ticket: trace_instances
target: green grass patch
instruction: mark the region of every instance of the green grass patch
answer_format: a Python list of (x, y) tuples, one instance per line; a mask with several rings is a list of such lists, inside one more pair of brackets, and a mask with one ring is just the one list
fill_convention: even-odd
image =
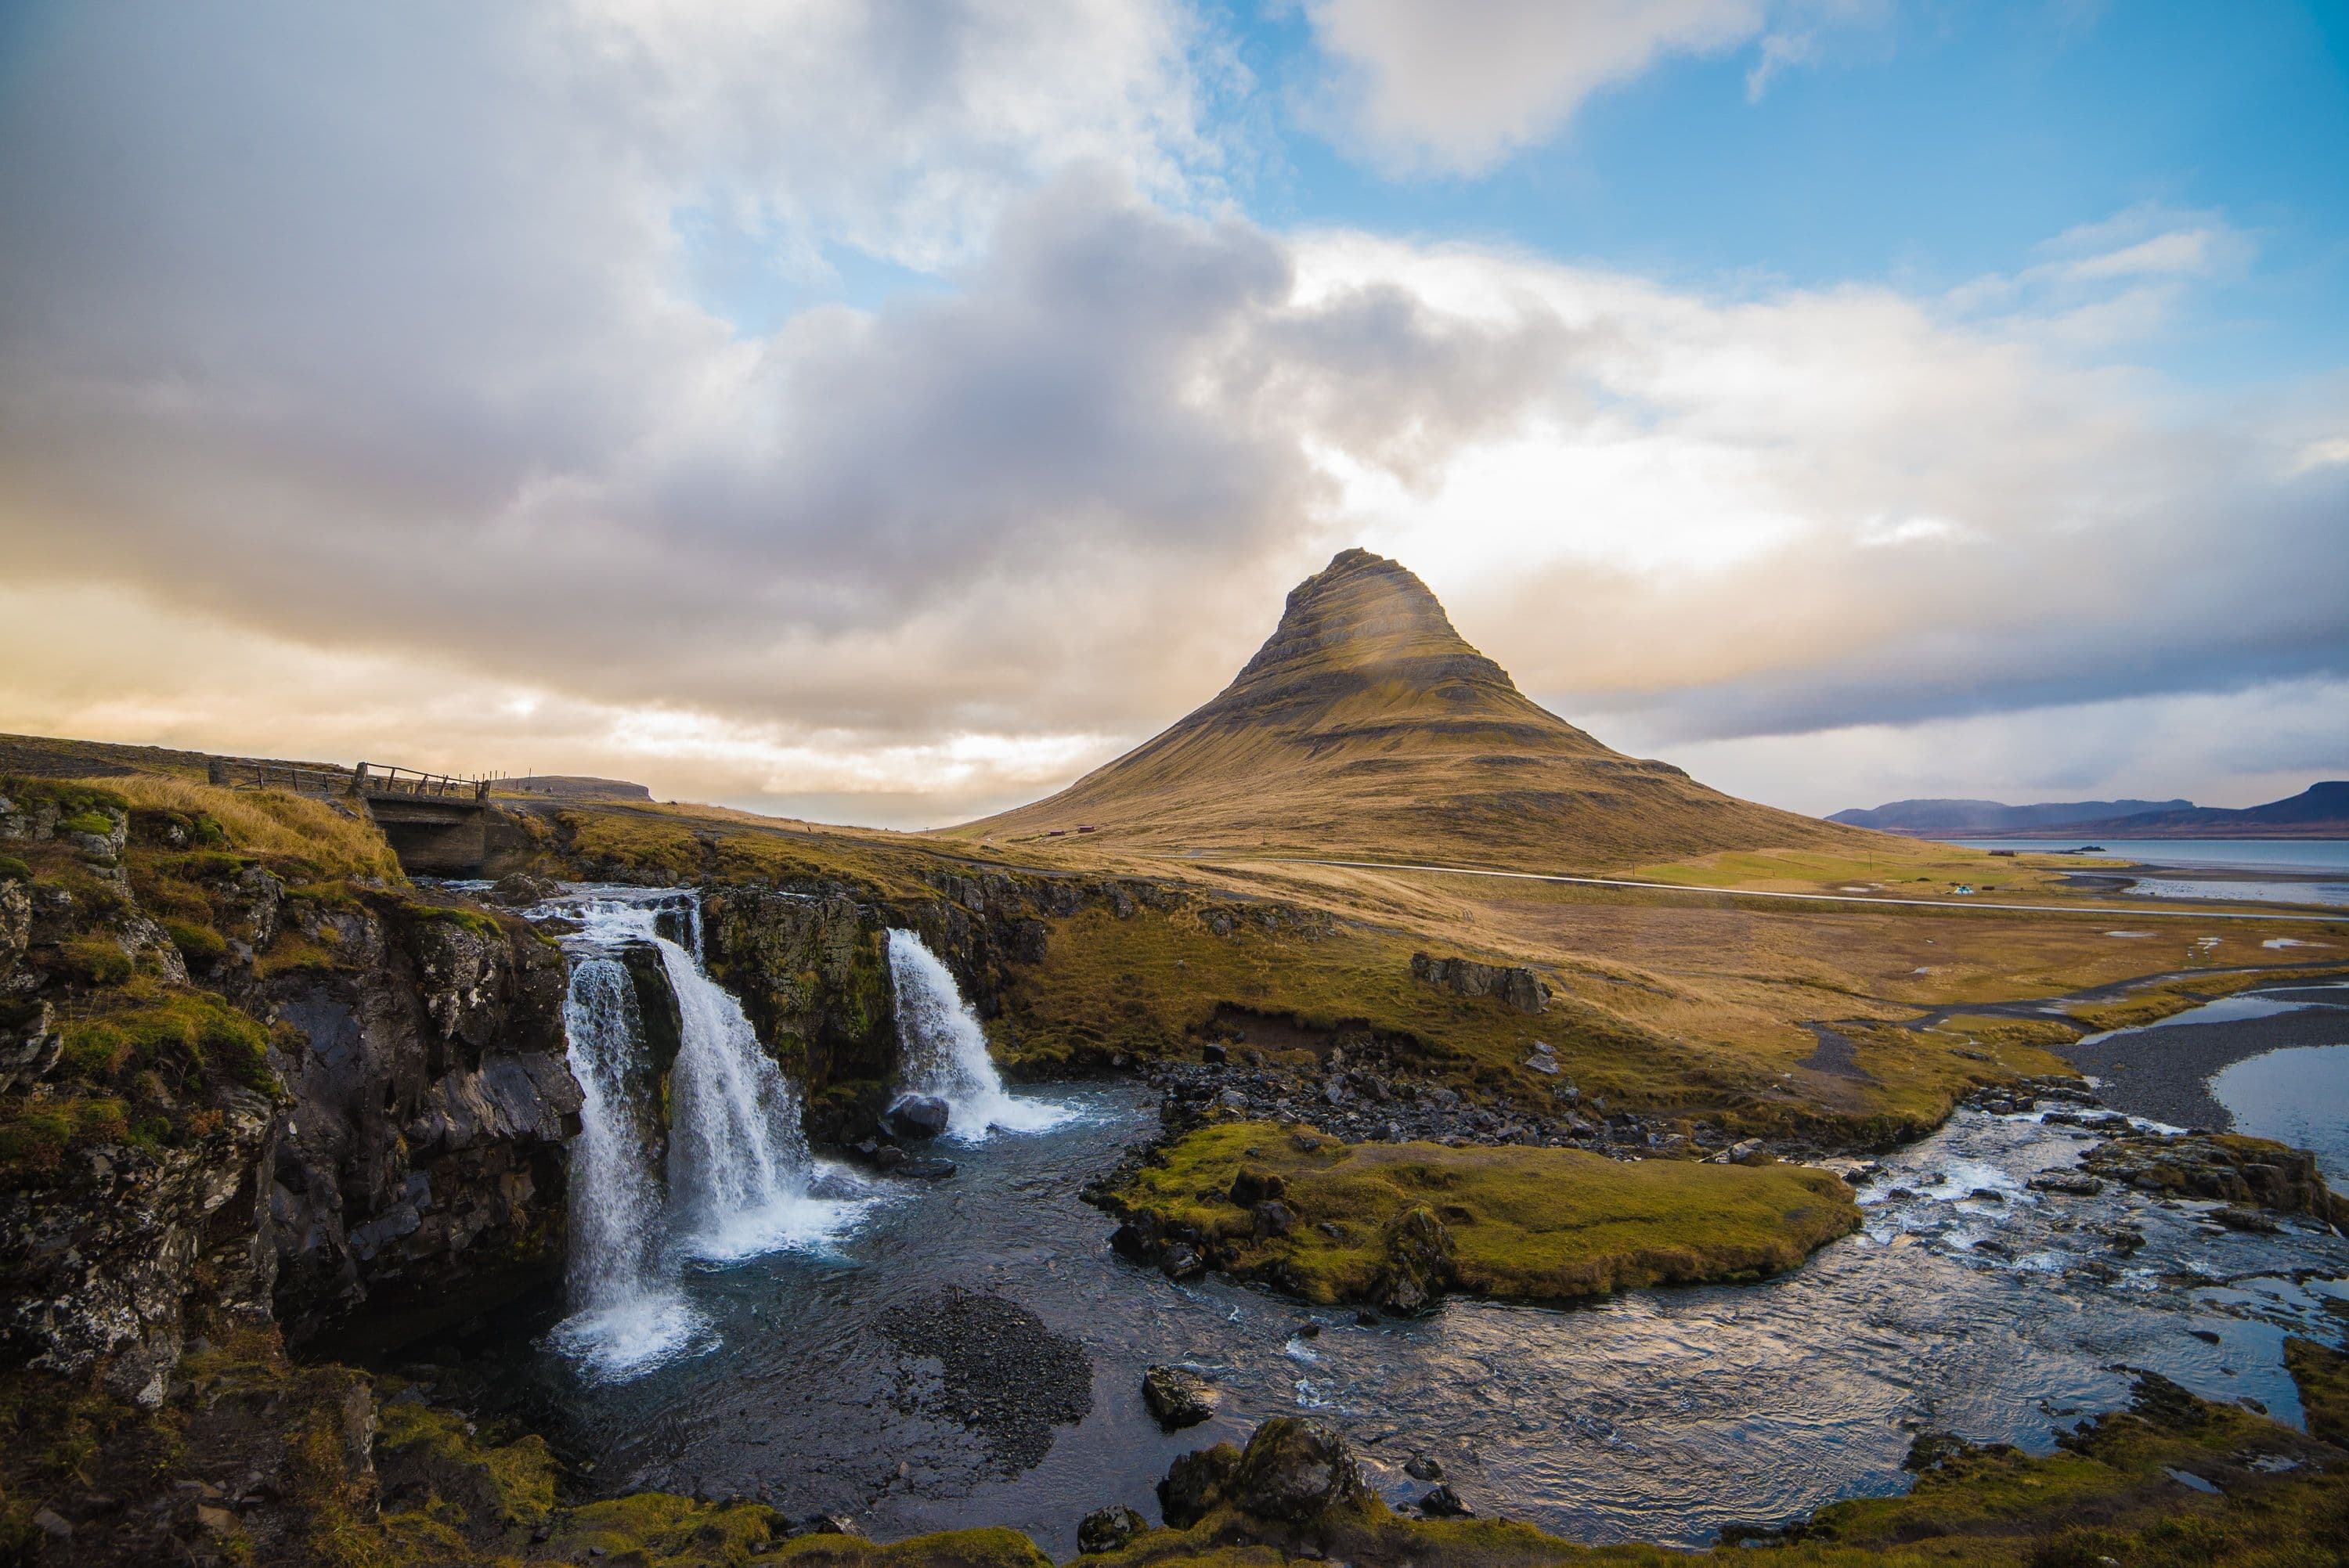
[(109, 1097), (77, 1097), (67, 1095), (33, 1102), (12, 1097), (0, 1101), (0, 1177), (15, 1181), (55, 1171), (67, 1155), (77, 1149), (127, 1142), (130, 1134), (127, 1108), (121, 1100)]
[(377, 1439), (379, 1460), (402, 1462), (434, 1481), (443, 1502), (461, 1495), (468, 1509), (487, 1515), (468, 1522), (491, 1525), (534, 1525), (547, 1519), (555, 1508), (558, 1469), (545, 1441), (533, 1433), (502, 1444), (481, 1439), (458, 1411), (410, 1401), (384, 1403), (378, 1408)]
[(132, 960), (118, 943), (102, 935), (92, 934), (70, 938), (59, 945), (60, 965), (67, 975), (82, 984), (102, 987), (120, 985), (130, 978), (133, 969)]
[(217, 962), (227, 953), (226, 939), (210, 925), (178, 920), (167, 920), (162, 923), (166, 933), (187, 964), (202, 968)]
[[(1202, 1129), (1179, 1140), (1112, 1196), (1128, 1212), (1147, 1211), (1237, 1251), (1237, 1273), (1265, 1278), (1316, 1303), (1372, 1299), (1395, 1260), (1396, 1237), (1435, 1220), (1450, 1243), (1444, 1285), (1504, 1300), (1573, 1300), (1644, 1285), (1760, 1277), (1793, 1267), (1816, 1247), (1857, 1227), (1859, 1214), (1847, 1184), (1832, 1173), (1787, 1165), (1738, 1166), (1659, 1160), (1623, 1162), (1574, 1150), (1513, 1146), (1450, 1148), (1428, 1143), (1353, 1145), (1268, 1122), (1235, 1122)], [(1296, 1217), (1286, 1235), (1264, 1235), (1255, 1212), (1232, 1194), (1244, 1167), (1251, 1177), (1241, 1188), (1252, 1203), (1270, 1189)]]
[(64, 1025), (60, 1069), (87, 1083), (110, 1083), (140, 1072), (152, 1072), (168, 1084), (225, 1080), (270, 1094), (278, 1087), (266, 1061), (267, 1036), (264, 1026), (212, 992), (191, 992), (160, 995), (97, 1016), (75, 1019)]
[(726, 1568), (747, 1562), (779, 1533), (782, 1521), (772, 1510), (757, 1503), (709, 1504), (669, 1493), (642, 1492), (587, 1504), (568, 1513), (551, 1545), (566, 1561), (599, 1556), (671, 1568)]

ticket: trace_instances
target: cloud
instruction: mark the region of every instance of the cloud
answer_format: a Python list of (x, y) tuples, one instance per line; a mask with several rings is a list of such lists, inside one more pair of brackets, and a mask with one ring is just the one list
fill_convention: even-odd
[(1891, 724), (2158, 693), (2217, 692), (2349, 670), (2349, 567), (2337, 547), (2339, 518), (2349, 513), (2349, 471), (2304, 462), (2298, 428), (2338, 428), (2341, 388), (2313, 390), (2292, 418), (2267, 403), (2196, 402), (2142, 373), (2076, 352), (2064, 312), (1988, 321), (1877, 286), (1717, 299), (1530, 259), (1330, 235), (1302, 248), (1305, 276), (1381, 277), (1437, 310), (1466, 312), (1570, 328), (1578, 349), (1506, 435), (1458, 443), (1443, 472), (1409, 493), (1375, 475), (1347, 476), (1344, 507), (1377, 547), (1419, 563), (1468, 634), (1512, 667), (1522, 684), (1605, 736), (1612, 716), (1639, 714), (1645, 733), (1682, 742), (1813, 731), (1861, 720)]
[[(1200, 119), (1215, 49), (1180, 13), (1063, 0), (1047, 12), (968, 0), (915, 26), (863, 7), (809, 5), (785, 27), (721, 5), (450, 7), (429, 28), (388, 10), (69, 9), (47, 19), (0, 110), (0, 699), (17, 726), (247, 750), (635, 775), (657, 789), (872, 820), (930, 824), (1048, 790), (1211, 696), (1269, 629), (1285, 589), (1345, 543), (1397, 552), (1444, 593), (1464, 632), (1570, 717), (1710, 758), (1762, 738), (2244, 689), (2314, 692), (2344, 674), (2349, 397), (2338, 385), (2197, 398), (2130, 366), (2118, 316), (2084, 335), (2080, 315), (2221, 267), (2230, 232), (2218, 215), (2140, 212), (2070, 234), (2020, 272), (1958, 298), (1917, 298), (1881, 285), (1722, 294), (1478, 247), (1265, 230), (1216, 199), (1229, 150)], [(701, 215), (717, 212), (792, 269), (853, 250), (927, 271), (928, 285), (852, 303), (786, 302), (771, 332), (734, 320), (699, 293)]]
[[(2349, 774), (2336, 717), (2349, 707), (2349, 681), (2310, 679), (2263, 684), (2224, 694), (2150, 695), (1899, 725), (1856, 725), (1765, 738), (1674, 744), (1674, 758), (1716, 787), (1816, 814), (1899, 799), (1957, 796), (2013, 802), (2184, 796), (2200, 804), (2240, 808), (2297, 794), (2315, 779)], [(1624, 738), (1641, 748), (1661, 740), (1631, 718)]]
[(1746, 77), (1747, 98), (1757, 101), (1778, 73), (1817, 58), (1826, 28), (1879, 17), (1888, 10), (1882, 0), (1460, 0), (1436, 6), (1408, 0), (1305, 0), (1315, 39), (1334, 67), (1327, 110), (1395, 173), (1476, 175), (1559, 132), (1594, 93), (1643, 75), (1669, 57), (1720, 55), (1762, 36), (1761, 55)]

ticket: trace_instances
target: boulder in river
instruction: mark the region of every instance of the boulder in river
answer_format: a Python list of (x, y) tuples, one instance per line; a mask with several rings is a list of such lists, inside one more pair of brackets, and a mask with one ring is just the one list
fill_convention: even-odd
[(1279, 1416), (1265, 1422), (1251, 1438), (1229, 1485), (1229, 1500), (1244, 1511), (1261, 1519), (1294, 1524), (1309, 1523), (1337, 1508), (1361, 1503), (1369, 1494), (1351, 1453), (1335, 1427), (1317, 1419)]
[(510, 908), (526, 907), (543, 903), (562, 892), (560, 884), (552, 879), (517, 872), (499, 879), (485, 895), (484, 902)]
[(1463, 1501), (1449, 1485), (1439, 1484), (1420, 1499), (1416, 1505), (1423, 1515), (1431, 1518), (1465, 1518), (1474, 1516), (1474, 1511)]
[(1178, 1281), (1200, 1276), (1206, 1271), (1206, 1260), (1189, 1243), (1178, 1243), (1166, 1249), (1160, 1260), (1160, 1269), (1170, 1279)]
[(1147, 1522), (1136, 1510), (1122, 1505), (1114, 1505), (1095, 1511), (1082, 1518), (1078, 1528), (1078, 1541), (1081, 1552), (1089, 1554), (1111, 1553), (1123, 1548), (1132, 1538), (1148, 1528)]
[(1173, 1431), (1205, 1422), (1213, 1415), (1217, 1404), (1216, 1391), (1204, 1377), (1188, 1369), (1169, 1366), (1151, 1366), (1144, 1373), (1142, 1388), (1145, 1404), (1164, 1429)]
[(947, 1130), (950, 1118), (950, 1108), (942, 1098), (925, 1095), (910, 1095), (902, 1098), (891, 1106), (887, 1115), (889, 1129), (898, 1137), (915, 1139), (935, 1138)]

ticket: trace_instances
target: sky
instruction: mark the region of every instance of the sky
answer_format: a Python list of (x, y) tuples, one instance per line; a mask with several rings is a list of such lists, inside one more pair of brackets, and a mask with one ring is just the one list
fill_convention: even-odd
[(670, 797), (887, 827), (942, 825), (1049, 793), (1212, 696), (1272, 628), (1287, 589), (1352, 544), (1402, 559), (1530, 695), (1606, 741), (1750, 798), (1815, 813), (1905, 797), (2276, 799), (2349, 765), (2349, 6), (2182, 0), (590, 0), (382, 6), (126, 0), (0, 10), (0, 729), (428, 769), (621, 776)]

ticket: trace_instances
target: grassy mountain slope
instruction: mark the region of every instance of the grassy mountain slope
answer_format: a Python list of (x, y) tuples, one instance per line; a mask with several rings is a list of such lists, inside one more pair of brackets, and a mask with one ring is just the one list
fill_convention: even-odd
[(1524, 696), (1501, 667), (1463, 641), (1427, 587), (1396, 562), (1350, 549), (1292, 592), (1277, 631), (1224, 692), (1155, 738), (1050, 799), (950, 830), (955, 836), (1013, 841), (1089, 826), (1103, 846), (1150, 853), (1249, 851), (1561, 869), (1620, 867), (1724, 850), (1859, 843), (1868, 834), (1733, 799), (1703, 787), (1670, 764), (1619, 755)]

